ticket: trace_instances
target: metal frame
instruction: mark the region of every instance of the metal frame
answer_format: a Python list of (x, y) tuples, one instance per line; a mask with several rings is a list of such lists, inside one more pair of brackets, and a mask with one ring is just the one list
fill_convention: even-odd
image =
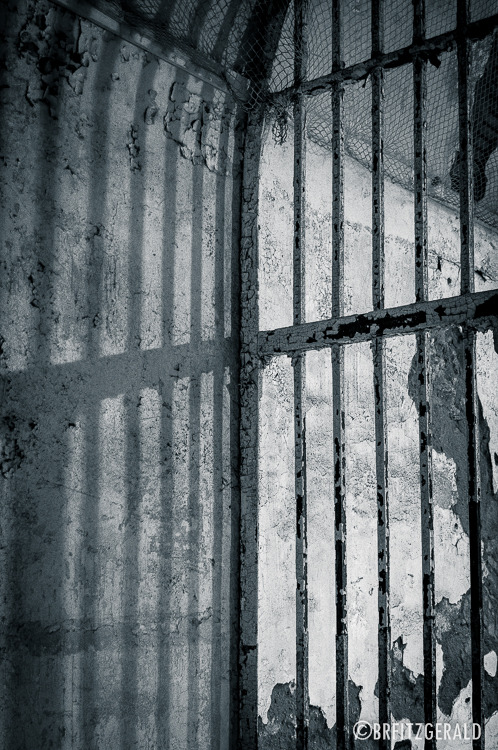
[[(318, 77), (302, 83), (299, 87), (299, 91), (312, 96), (330, 90), (334, 82), (351, 83), (366, 79), (378, 68), (385, 70), (402, 66), (412, 62), (417, 58), (425, 59), (434, 64), (438, 65), (438, 56), (457, 47), (459, 38), (465, 37), (469, 42), (481, 40), (491, 34), (498, 26), (498, 13), (486, 18), (471, 22), (457, 24), (457, 29), (426, 39), (422, 42), (413, 44), (388, 53), (374, 55), (369, 59), (334, 71), (330, 74)], [(283, 96), (287, 97), (297, 91), (296, 87), (292, 86), (270, 95), (270, 100), (280, 100)]]
[[(429, 351), (429, 331), (423, 330), (416, 334), (419, 431), (422, 567), (423, 609), (424, 721), (426, 725), (434, 726), (437, 720), (436, 677), (435, 596), (435, 577), (434, 538), (432, 456), (431, 403), (431, 369)], [(426, 146), (426, 75), (427, 61), (417, 56), (413, 62), (414, 108), (414, 199), (415, 221), (415, 295), (416, 303), (428, 301), (428, 241), (427, 218), (427, 169)], [(416, 43), (423, 44), (425, 39), (425, 0), (414, 0), (414, 15), (413, 38)], [(425, 750), (436, 750), (436, 738), (425, 738)]]
[[(298, 746), (307, 748), (309, 725), (308, 654), (308, 587), (307, 564), (307, 506), (306, 483), (306, 439), (304, 410), (305, 388), (305, 354), (299, 353), (293, 356), (295, 469), (296, 548), (296, 733)], [(299, 327), (305, 320), (305, 195), (306, 173), (306, 103), (302, 94), (297, 94), (293, 108), (294, 124), (294, 228), (293, 267), (293, 324)], [(294, 0), (294, 77), (297, 88), (306, 77), (307, 61), (307, 21), (305, 0)]]
[[(349, 721), (347, 581), (346, 518), (345, 491), (345, 426), (343, 396), (344, 366), (344, 352), (341, 346), (334, 344), (331, 348), (333, 419), (334, 483), (335, 571), (336, 629), (336, 717), (337, 747), (348, 747), (350, 743)], [(343, 105), (344, 91), (340, 82), (334, 81), (331, 86), (332, 148), (332, 288), (331, 311), (333, 318), (339, 318), (343, 313), (344, 235), (344, 195), (343, 191), (344, 159)], [(332, 0), (332, 72), (340, 71), (342, 52), (341, 27), (341, 0)]]
[[(478, 411), (476, 380), (476, 331), (485, 331), (498, 324), (498, 291), (474, 292), (472, 136), (469, 77), (471, 42), (491, 34), (498, 25), (498, 15), (470, 23), (469, 0), (458, 0), (457, 29), (427, 40), (425, 33), (425, 0), (414, 0), (413, 44), (389, 54), (383, 53), (383, 24), (384, 0), (372, 0), (372, 56), (368, 61), (341, 68), (340, 0), (332, 0), (333, 61), (331, 74), (306, 81), (306, 0), (294, 0), (295, 16), (294, 40), (296, 53), (293, 87), (273, 95), (274, 99), (291, 94), (294, 104), (294, 173), (293, 326), (257, 332), (251, 317), (252, 362), (262, 368), (267, 357), (279, 354), (290, 356), (294, 367), (295, 480), (296, 510), (296, 683), (297, 749), (308, 748), (309, 703), (308, 694), (308, 640), (306, 518), (306, 450), (304, 409), (305, 351), (327, 348), (331, 351), (332, 373), (336, 587), (336, 721), (338, 750), (348, 750), (351, 743), (348, 686), (347, 582), (343, 377), (343, 344), (371, 341), (374, 377), (377, 501), (378, 585), (379, 723), (390, 723), (391, 664), (388, 457), (385, 393), (385, 338), (409, 334), (416, 334), (419, 401), (420, 484), (423, 591), (424, 692), (424, 722), (434, 724), (437, 720), (436, 697), (436, 651), (434, 591), (434, 539), (432, 484), (430, 331), (441, 328), (463, 326), (466, 369), (466, 415), (468, 442), (468, 480), (471, 576), (472, 720), (484, 726), (483, 708), (482, 591)], [(457, 48), (460, 122), (460, 155), (461, 295), (450, 299), (428, 300), (428, 281), (426, 117), (426, 62), (437, 63), (438, 53)], [(384, 70), (412, 63), (414, 95), (414, 162), (415, 303), (386, 310), (384, 302), (384, 182), (383, 149)], [(343, 274), (344, 234), (343, 173), (344, 141), (342, 119), (344, 85), (372, 77), (372, 310), (364, 314), (343, 316)], [(304, 250), (306, 154), (305, 127), (306, 97), (330, 91), (332, 126), (332, 282), (331, 319), (304, 323)], [(253, 289), (248, 299), (243, 298), (243, 324), (245, 306), (257, 310), (257, 257), (253, 253), (250, 268), (251, 277), (245, 287)], [(257, 434), (251, 425), (250, 448), (253, 461), (257, 456)], [(484, 749), (484, 733), (472, 743), (474, 750)], [(250, 529), (249, 541), (257, 540), (257, 518)], [(425, 750), (435, 750), (435, 739), (425, 741)], [(243, 747), (257, 748), (257, 741), (243, 741)], [(250, 559), (257, 571), (257, 554)]]
[[(483, 728), (482, 737), (473, 741), (474, 750), (484, 749), (484, 730), (483, 685), (484, 681), (483, 656), (482, 579), (480, 504), (480, 474), (478, 398), (476, 372), (476, 334), (467, 321), (463, 326), (465, 369), (465, 392), (467, 439), (467, 464), (469, 515), (470, 579), (470, 602), (472, 671), (472, 720)], [(474, 202), (471, 97), (469, 78), (472, 49), (470, 42), (463, 33), (458, 36), (458, 60), (459, 122), (460, 154), (460, 219), (461, 263), (461, 295), (474, 293)], [(457, 28), (465, 29), (470, 18), (470, 0), (457, 0)]]
[(267, 357), (273, 354), (288, 354), (330, 347), (332, 343), (344, 344), (372, 340), (381, 336), (389, 337), (416, 333), (422, 331), (466, 324), (473, 330), (485, 332), (496, 325), (498, 302), (498, 290), (491, 290), (482, 292), (468, 293), (461, 296), (428, 301), (374, 311), (367, 313), (304, 323), (299, 328), (290, 326), (271, 330), (260, 331), (258, 337), (260, 357)]
[[(374, 371), (375, 424), (376, 456), (377, 508), (378, 588), (378, 663), (379, 723), (383, 725), (391, 722), (391, 654), (389, 511), (387, 427), (385, 389), (385, 337), (376, 337), (371, 341)], [(385, 238), (384, 223), (384, 173), (383, 150), (384, 120), (384, 70), (377, 66), (372, 72), (372, 302), (374, 311), (382, 311), (384, 307), (385, 256), (384, 243)], [(383, 53), (384, 37), (384, 0), (372, 0), (372, 56), (377, 57)], [(379, 740), (379, 750), (390, 750), (390, 741), (383, 737)]]

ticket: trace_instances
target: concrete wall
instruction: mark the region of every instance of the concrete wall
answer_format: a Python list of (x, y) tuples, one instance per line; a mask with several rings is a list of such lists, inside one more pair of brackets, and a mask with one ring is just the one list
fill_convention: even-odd
[(239, 170), (232, 105), (218, 91), (44, 0), (2, 3), (0, 173), (2, 196), (0, 227), (2, 270), (0, 277), (2, 408), (0, 547), (1, 614), (0, 745), (7, 750), (154, 748), (228, 748), (236, 693), (237, 455), (238, 261)]
[[(207, 85), (43, 0), (24, 0), (2, 6), (0, 170), (2, 430), (0, 535), (1, 622), (0, 743), (8, 750), (153, 748), (203, 749), (235, 747), (237, 580), (239, 136), (231, 103)], [(288, 358), (276, 358), (264, 369), (260, 409), (259, 711), (261, 748), (292, 747), (292, 706), (295, 671), (292, 372)], [(468, 720), (470, 691), (468, 523), (465, 497), (461, 334), (456, 330), (434, 336), (434, 444), (439, 710), (454, 723)], [(422, 629), (416, 393), (413, 336), (387, 344), (391, 510), (394, 718), (421, 721)], [(372, 363), (368, 344), (349, 347), (346, 354), (347, 462), (350, 605), (350, 697), (354, 717), (376, 719), (377, 599)], [(327, 353), (307, 354), (307, 422), (309, 501), (310, 685), (313, 747), (330, 747), (335, 737), (334, 585), (330, 365)], [(262, 160), (260, 231), (261, 328), (290, 324), (292, 317), (292, 134), (279, 149), (267, 137)], [(495, 395), (497, 354), (492, 335), (479, 336), (483, 500), (487, 746), (498, 741), (498, 709), (496, 684), (498, 417)], [(307, 230), (307, 320), (330, 316), (330, 154), (310, 148)], [(370, 174), (351, 159), (346, 164), (346, 313), (370, 309)], [(387, 305), (413, 301), (413, 195), (390, 183), (386, 187)], [(433, 298), (459, 293), (458, 217), (439, 204), (430, 203), (430, 285)], [(476, 230), (476, 289), (497, 285), (497, 237), (480, 226)]]
[[(263, 748), (292, 747), (293, 688), (295, 677), (295, 528), (293, 456), (293, 378), (291, 362), (286, 356), (272, 358), (263, 371), (260, 434), (259, 706), (261, 743)], [(441, 721), (471, 722), (469, 555), (465, 466), (463, 345), (460, 329), (450, 329), (431, 336), (433, 371), (433, 417), (438, 708)], [(417, 390), (414, 335), (388, 340), (386, 347), (390, 507), (392, 665), (393, 669), (392, 713), (396, 721), (423, 722), (422, 568), (421, 563)], [(369, 343), (348, 346), (345, 350), (346, 473), (349, 604), (349, 663), (351, 712), (355, 720), (377, 721), (377, 538), (373, 366)], [(332, 411), (332, 378), (329, 352), (306, 354), (306, 434), (309, 530), (308, 552), (310, 665), (311, 747), (333, 747), (335, 726), (335, 602)], [(496, 676), (498, 589), (496, 571), (498, 433), (496, 391), (498, 348), (492, 332), (478, 336), (482, 485), (482, 506), (486, 740), (490, 748), (498, 744), (498, 684)], [(292, 324), (292, 131), (285, 145), (277, 146), (268, 131), (263, 152), (260, 191), (260, 320), (262, 330)], [(331, 315), (331, 153), (309, 142), (307, 161), (306, 268), (307, 320), (326, 319)], [(345, 314), (371, 310), (371, 174), (353, 159), (345, 158)], [(413, 193), (386, 182), (386, 304), (390, 306), (414, 302), (414, 256)], [(432, 300), (459, 294), (459, 218), (442, 204), (429, 201), (429, 287)], [(498, 236), (482, 225), (476, 225), (476, 290), (498, 286)], [(437, 747), (468, 748), (471, 742), (439, 742)]]

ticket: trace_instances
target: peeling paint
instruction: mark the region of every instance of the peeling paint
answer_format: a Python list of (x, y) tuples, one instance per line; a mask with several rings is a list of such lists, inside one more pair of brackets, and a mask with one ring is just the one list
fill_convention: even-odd
[[(289, 683), (280, 683), (274, 686), (271, 696), (271, 703), (268, 713), (268, 722), (263, 722), (259, 716), (258, 725), (258, 749), (263, 750), (294, 750), (296, 743), (296, 714), (295, 697), (296, 689), (294, 681)], [(310, 750), (329, 750), (336, 747), (336, 729), (335, 724), (329, 728), (323, 711), (318, 707), (310, 704), (308, 746)], [(350, 729), (359, 719), (361, 706), (360, 702), (361, 688), (349, 680)], [(373, 750), (374, 743), (367, 740), (361, 743), (365, 750)]]
[[(309, 284), (306, 323), (292, 328), (291, 264), (292, 190), (292, 131), (289, 145), (264, 144), (260, 193), (260, 315), (265, 327), (259, 334), (259, 349), (263, 371), (262, 429), (271, 431), (262, 441), (261, 508), (262, 533), (278, 536), (279, 559), (273, 559), (262, 545), (262, 558), (284, 589), (293, 585), (278, 567), (292, 557), (280, 542), (290, 530), (281, 521), (268, 530), (268, 487), (272, 487), (273, 515), (287, 516), (292, 470), (281, 458), (292, 445), (281, 419), (285, 409), (291, 410), (289, 385), (280, 378), (279, 352), (293, 357), (307, 351), (307, 446), (308, 464), (320, 455), (321, 465), (312, 469), (314, 486), (309, 492), (315, 508), (332, 497), (331, 468), (323, 454), (332, 452), (329, 411), (332, 387), (325, 363), (332, 343), (345, 343), (353, 351), (382, 332), (391, 351), (387, 364), (386, 389), (390, 403), (389, 441), (389, 487), (396, 506), (390, 534), (395, 582), (390, 598), (394, 639), (389, 655), (392, 666), (392, 712), (397, 721), (424, 722), (424, 704), (421, 555), (417, 409), (421, 401), (417, 354), (412, 364), (414, 333), (431, 328), (427, 344), (432, 370), (432, 443), (434, 459), (435, 625), (437, 710), (453, 724), (466, 716), (470, 675), (469, 528), (466, 488), (465, 371), (462, 333), (457, 327), (471, 316), (478, 331), (477, 340), (490, 341), (497, 322), (496, 273), (485, 279), (476, 271), (475, 282), (478, 292), (462, 298), (453, 296), (460, 279), (458, 217), (451, 211), (429, 201), (428, 300), (408, 306), (413, 294), (413, 271), (404, 273), (405, 265), (413, 264), (413, 194), (385, 182), (388, 232), (386, 258), (386, 295), (398, 308), (371, 313), (370, 281), (358, 266), (371, 260), (363, 248), (371, 245), (370, 213), (365, 199), (372, 176), (348, 159), (345, 165), (345, 230), (359, 241), (346, 242), (345, 264), (351, 263), (351, 276), (345, 276), (349, 315), (335, 319), (325, 310), (330, 301), (330, 189), (331, 156), (321, 152), (323, 165), (310, 144), (307, 160), (308, 177), (306, 262), (311, 264), (313, 281)], [(355, 545), (351, 553), (356, 576), (348, 581), (350, 628), (358, 628), (370, 607), (370, 590), (358, 569), (358, 558), (366, 561), (371, 540), (356, 541), (360, 533), (374, 535), (375, 526), (361, 525), (372, 511), (369, 490), (376, 487), (372, 429), (371, 361), (355, 356), (347, 363), (346, 438), (352, 441), (347, 449), (346, 489), (349, 494), (349, 541), (354, 527)], [(482, 414), (480, 420), (483, 487), (484, 652), (496, 651), (494, 605), (496, 544), (491, 540), (497, 523), (493, 492), (494, 421), (490, 433)], [(260, 667), (260, 713), (264, 716), (270, 689), (283, 672), (286, 678), (293, 674), (289, 658), (293, 627), (292, 603), (283, 605), (284, 596), (272, 594), (268, 574), (262, 573), (263, 599), (279, 611), (280, 650), (260, 646), (263, 656)], [(326, 526), (332, 520), (323, 514), (320, 532), (315, 532), (307, 553), (330, 571), (319, 592), (310, 593), (310, 641), (317, 637), (333, 651), (334, 634), (316, 626), (314, 617), (330, 617), (332, 575)], [(356, 682), (362, 669), (369, 673), (365, 680), (366, 689), (361, 716), (375, 721), (378, 711), (378, 685), (373, 692), (378, 669), (375, 656), (369, 659), (371, 630), (366, 625), (364, 642), (353, 637), (349, 658)], [(316, 647), (310, 649), (310, 683), (325, 715), (334, 715), (333, 690), (326, 681), (335, 680), (334, 665)], [(495, 240), (491, 230), (476, 226), (476, 268), (494, 267)], [(493, 421), (495, 365), (486, 356), (481, 385), (489, 417)], [(496, 688), (488, 671), (485, 676), (486, 718), (494, 713)], [(267, 614), (260, 614), (261, 640), (272, 637)], [(314, 426), (316, 404), (324, 413), (319, 434)], [(362, 459), (350, 458), (355, 450)]]
[(138, 127), (134, 125), (131, 125), (129, 131), (129, 140), (127, 143), (127, 147), (129, 154), (130, 169), (133, 173), (141, 170), (141, 165), (138, 157), (140, 150), (140, 146), (138, 145), (139, 137)]
[(26, 99), (32, 107), (38, 102), (47, 104), (51, 118), (58, 119), (58, 99), (61, 85), (65, 81), (73, 93), (78, 96), (82, 94), (89, 64), (98, 60), (98, 41), (96, 37), (81, 34), (81, 21), (71, 14), (58, 9), (48, 2), (29, 3), (26, 19), (19, 33), (17, 44), (19, 56), (36, 67), (38, 75), (29, 79), (26, 89)]
[(229, 127), (229, 117), (226, 110), (222, 104), (214, 98), (208, 101), (200, 94), (190, 91), (186, 84), (175, 82), (171, 88), (165, 116), (163, 120), (165, 133), (179, 145), (182, 156), (195, 164), (203, 164), (211, 171), (217, 171), (224, 170), (226, 155), (223, 151), (219, 152), (219, 140), (223, 130)]
[[(458, 328), (432, 334), (431, 357), (433, 365), (433, 448), (452, 461), (455, 468), (456, 495), (451, 507), (465, 536), (469, 535), (469, 527), (466, 488), (466, 437), (464, 424), (464, 368), (462, 335)], [(470, 592), (466, 591), (459, 602), (451, 604), (444, 596), (436, 605), (437, 638), (443, 649), (443, 672), (438, 693), (439, 706), (446, 716), (451, 716), (453, 704), (469, 681), (471, 674), (470, 631)], [(483, 556), (485, 601), (484, 614), (485, 625), (484, 642), (487, 651), (498, 648), (494, 611), (498, 589), (498, 580), (495, 569), (495, 537), (498, 521), (495, 506), (497, 496), (493, 491), (489, 429), (480, 408)], [(497, 691), (491, 675), (486, 672), (484, 690), (486, 719), (496, 710)], [(441, 549), (436, 564), (443, 566), (440, 576), (452, 576), (451, 553), (447, 558)], [(416, 381), (412, 370), (410, 381), (410, 393), (415, 400)]]

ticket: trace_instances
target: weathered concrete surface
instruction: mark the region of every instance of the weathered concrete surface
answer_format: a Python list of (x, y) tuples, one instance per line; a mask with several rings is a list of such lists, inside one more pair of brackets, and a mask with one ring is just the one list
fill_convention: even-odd
[[(465, 461), (463, 348), (460, 331), (452, 329), (432, 335), (431, 354), (434, 370), (433, 423), (436, 572), (438, 709), (442, 721), (470, 722), (470, 656), (468, 516), (464, 484)], [(260, 453), (260, 581), (259, 708), (262, 738), (266, 739), (284, 717), (278, 712), (276, 688), (295, 679), (294, 576), (292, 430), (292, 378), (290, 361), (284, 356), (269, 360), (262, 378)], [(397, 721), (423, 722), (422, 584), (419, 479), (419, 448), (414, 335), (386, 341), (390, 508), (392, 654), (393, 672), (392, 713)], [(358, 688), (362, 720), (377, 721), (377, 565), (374, 407), (372, 354), (368, 343), (346, 347), (345, 370), (349, 609), (349, 675)], [(330, 354), (325, 350), (306, 354), (307, 409), (306, 414), (309, 527), (310, 699), (332, 729), (335, 722), (335, 613), (334, 604), (332, 390)], [(292, 132), (287, 143), (276, 147), (269, 132), (262, 157), (260, 236), (260, 329), (292, 325)], [(496, 382), (497, 362), (492, 333), (479, 336), (479, 382), (483, 505), (482, 509), (485, 611), (485, 692), (488, 747), (497, 744), (496, 621), (496, 522), (497, 431)], [(331, 155), (310, 144), (307, 169), (308, 174), (306, 236), (306, 321), (325, 319), (331, 316)], [(371, 310), (371, 174), (349, 158), (345, 170), (345, 314)], [(414, 302), (414, 243), (413, 194), (386, 181), (386, 306)], [(429, 202), (429, 287), (431, 300), (457, 295), (460, 285), (458, 216), (441, 204)], [(496, 288), (498, 279), (497, 237), (483, 225), (476, 225), (476, 289)], [(447, 747), (469, 747), (464, 741)]]
[(0, 745), (8, 750), (152, 748), (228, 748), (236, 679), (237, 464), (238, 250), (239, 176), (230, 103), (208, 86), (43, 0), (2, 4), (0, 178), (2, 412), (0, 546), (2, 679), (1, 683)]

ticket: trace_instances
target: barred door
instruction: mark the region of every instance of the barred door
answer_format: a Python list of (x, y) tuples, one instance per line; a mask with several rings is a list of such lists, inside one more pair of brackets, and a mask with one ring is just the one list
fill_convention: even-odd
[[(354, 745), (348, 678), (348, 600), (351, 584), (347, 574), (349, 509), (346, 505), (345, 428), (348, 407), (344, 386), (344, 352), (349, 345), (370, 341), (373, 377), (377, 522), (377, 674), (378, 724), (391, 724), (393, 687), (390, 585), (391, 580), (387, 409), (386, 404), (386, 343), (394, 337), (415, 336), (418, 422), (421, 592), (423, 640), (423, 719), (426, 726), (437, 725), (436, 633), (435, 620), (435, 549), (432, 454), (432, 386), (433, 332), (458, 328), (464, 364), (465, 424), (470, 596), (471, 701), (473, 722), (484, 729), (483, 688), (483, 644), (479, 406), (477, 389), (476, 335), (496, 327), (498, 294), (495, 289), (475, 291), (474, 214), (486, 221), (481, 202), (486, 191), (486, 165), (497, 144), (494, 87), (498, 88), (494, 31), (498, 25), (498, 15), (471, 13), (469, 0), (458, 0), (455, 8), (456, 24), (441, 34), (427, 33), (425, 0), (414, 0), (411, 36), (406, 45), (386, 51), (387, 18), (393, 4), (372, 0), (369, 19), (370, 55), (345, 65), (343, 19), (347, 4), (333, 0), (330, 21), (331, 72), (316, 77), (309, 73), (310, 17), (318, 4), (295, 0), (293, 11), (294, 68), (292, 85), (268, 98), (276, 108), (283, 101), (292, 103), (292, 117), (280, 113), (280, 124), (293, 121), (293, 196), (292, 325), (261, 331), (258, 314), (258, 231), (261, 116), (251, 115), (248, 129), (244, 181), (242, 240), (241, 595), (240, 693), (241, 697), (241, 747), (257, 748), (258, 624), (258, 405), (261, 394), (261, 375), (270, 357), (290, 357), (293, 369), (295, 581), (295, 747), (310, 747), (308, 604), (308, 523), (305, 394), (306, 352), (330, 350), (332, 427), (335, 564), (335, 643), (323, 646), (335, 650), (336, 747), (342, 750)], [(411, 85), (406, 97), (413, 102), (409, 135), (412, 145), (406, 170), (413, 195), (413, 302), (394, 306), (386, 304), (385, 162), (393, 156), (385, 150), (386, 107), (386, 74), (397, 69), (408, 71)], [(371, 306), (366, 312), (344, 314), (344, 184), (345, 130), (352, 131), (345, 113), (345, 93), (366, 86), (371, 86), (370, 139), (363, 142), (363, 160), (371, 173)], [(331, 151), (331, 269), (331, 293), (329, 318), (306, 321), (305, 264), (307, 190), (306, 149), (318, 97), (323, 103), (320, 117), (328, 117), (323, 144)], [(428, 189), (427, 142), (427, 76), (447, 53), (455, 55), (458, 87), (458, 143), (447, 165), (447, 186), (434, 177)], [(432, 298), (428, 278), (428, 199), (454, 200), (459, 216), (459, 290), (451, 296)], [(488, 38), (490, 51), (476, 84), (471, 63), (473, 43)], [(358, 158), (358, 133), (349, 145), (348, 154)], [(424, 748), (437, 748), (436, 734), (425, 738)], [(377, 747), (391, 748), (391, 737), (380, 736)], [(484, 731), (472, 741), (475, 749), (484, 747)], [(438, 4), (426, 3), (434, 16)]]

